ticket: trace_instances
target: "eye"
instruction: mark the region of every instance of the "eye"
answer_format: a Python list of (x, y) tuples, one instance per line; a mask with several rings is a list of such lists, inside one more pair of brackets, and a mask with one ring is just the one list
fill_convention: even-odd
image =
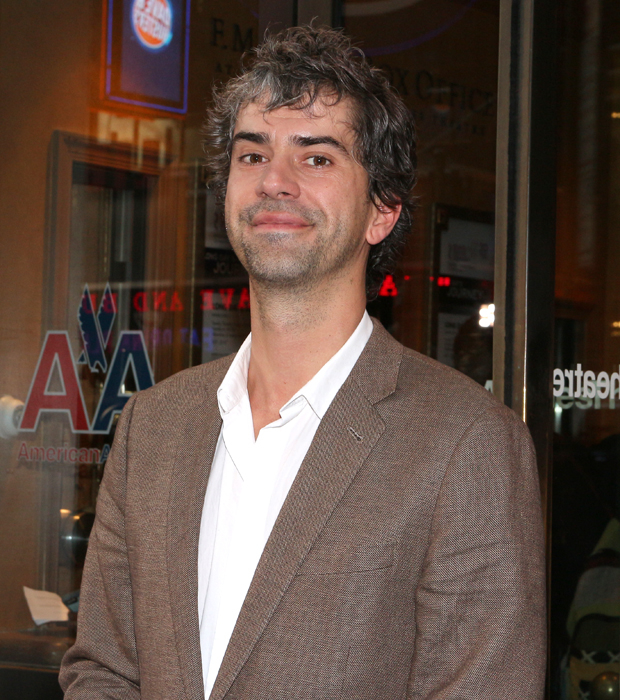
[(320, 155), (315, 155), (305, 159), (308, 163), (315, 167), (324, 167), (331, 164), (331, 162), (326, 156)]
[(241, 156), (240, 159), (241, 161), (252, 165), (256, 164), (260, 164), (265, 161), (265, 157), (260, 154), (256, 153), (251, 153)]

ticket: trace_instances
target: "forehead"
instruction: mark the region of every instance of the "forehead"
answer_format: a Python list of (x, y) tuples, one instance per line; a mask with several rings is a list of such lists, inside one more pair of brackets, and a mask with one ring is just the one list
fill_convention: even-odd
[(235, 134), (241, 131), (252, 131), (265, 133), (272, 138), (277, 138), (279, 134), (288, 135), (295, 133), (315, 135), (319, 134), (336, 136), (345, 143), (351, 145), (354, 139), (354, 133), (352, 125), (352, 111), (350, 101), (343, 99), (332, 105), (319, 99), (309, 108), (303, 109), (285, 106), (266, 111), (264, 101), (250, 103), (241, 108), (238, 114), (234, 130)]

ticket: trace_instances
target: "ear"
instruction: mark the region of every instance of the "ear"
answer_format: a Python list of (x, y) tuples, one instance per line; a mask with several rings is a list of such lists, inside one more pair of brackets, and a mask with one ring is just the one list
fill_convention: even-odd
[(403, 205), (399, 204), (394, 207), (389, 207), (381, 203), (373, 203), (372, 208), (373, 208), (371, 218), (366, 233), (366, 241), (371, 245), (376, 245), (385, 239), (390, 233), (397, 222)]

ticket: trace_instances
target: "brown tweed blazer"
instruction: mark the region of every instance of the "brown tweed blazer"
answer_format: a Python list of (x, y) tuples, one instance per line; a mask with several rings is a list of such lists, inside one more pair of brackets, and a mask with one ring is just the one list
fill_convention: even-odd
[[(211, 700), (508, 700), (537, 700), (542, 697), (545, 647), (542, 529), (535, 461), (527, 429), (513, 413), (464, 376), (401, 346), (377, 324), (361, 357), (325, 415), (278, 518), (258, 566), (211, 695)], [(197, 603), (197, 562), (200, 519), (211, 464), (221, 424), (215, 393), (232, 359), (228, 358), (181, 372), (131, 399), (121, 418), (98, 501), (97, 516), (83, 577), (77, 642), (66, 655), (60, 677), (67, 700), (94, 699), (199, 700), (203, 697)]]

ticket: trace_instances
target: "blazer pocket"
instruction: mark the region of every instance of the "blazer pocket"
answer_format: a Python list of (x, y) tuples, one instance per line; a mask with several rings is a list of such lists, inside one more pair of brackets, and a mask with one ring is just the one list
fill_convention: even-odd
[(390, 540), (379, 542), (358, 542), (347, 544), (335, 543), (330, 546), (323, 544), (322, 546), (311, 549), (298, 571), (296, 576), (319, 576), (369, 572), (385, 569), (390, 569), (394, 564), (395, 541)]

